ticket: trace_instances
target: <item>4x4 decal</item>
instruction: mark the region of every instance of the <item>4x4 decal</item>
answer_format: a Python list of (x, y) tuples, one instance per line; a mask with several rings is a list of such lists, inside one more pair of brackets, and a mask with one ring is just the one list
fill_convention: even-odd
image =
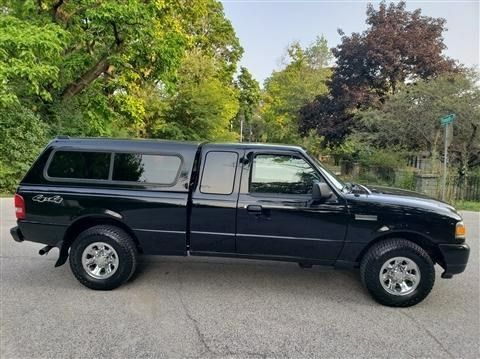
[(59, 204), (63, 202), (63, 198), (61, 196), (57, 195), (49, 197), (47, 197), (41, 194), (38, 194), (32, 198), (33, 201), (41, 203), (48, 202), (52, 203)]

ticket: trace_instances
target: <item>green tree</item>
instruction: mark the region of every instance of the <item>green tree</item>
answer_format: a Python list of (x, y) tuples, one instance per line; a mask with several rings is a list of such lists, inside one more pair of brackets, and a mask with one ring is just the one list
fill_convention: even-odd
[(239, 110), (236, 116), (235, 127), (240, 134), (241, 128), (245, 132), (240, 137), (246, 136), (250, 142), (253, 138), (253, 129), (252, 124), (254, 113), (258, 109), (260, 98), (260, 88), (259, 84), (245, 67), (240, 67), (240, 73), (237, 78), (236, 84), (239, 94)]
[(233, 74), (243, 51), (230, 22), (225, 17), (221, 3), (216, 0), (158, 0), (154, 1), (132, 0), (0, 0), (0, 101), (2, 140), (0, 187), (11, 191), (47, 139), (56, 133), (90, 136), (160, 136), (185, 139), (205, 138), (212, 139), (220, 138), (231, 139), (235, 137), (229, 130), (230, 122), (238, 111), (237, 93), (233, 85)]
[(191, 26), (192, 48), (201, 51), (206, 55), (215, 59), (221, 65), (221, 77), (228, 82), (231, 82), (237, 69), (237, 64), (243, 54), (243, 50), (232, 26), (229, 20), (225, 18), (222, 4), (218, 1), (207, 0), (209, 1), (201, 0), (204, 2), (203, 9), (203, 16), (196, 16)]
[(358, 122), (355, 137), (360, 140), (362, 145), (368, 145), (379, 148), (402, 148), (409, 151), (428, 151), (434, 158), (443, 152), (443, 128), (440, 124), (439, 118), (451, 113), (456, 113), (457, 119), (453, 125), (453, 137), (449, 151), (452, 161), (463, 174), (472, 168), (480, 166), (480, 89), (478, 85), (478, 75), (471, 73), (467, 74), (444, 75), (432, 80), (423, 80), (399, 87), (397, 92), (387, 100), (381, 109), (366, 109), (357, 113)]
[(20, 20), (8, 13), (0, 15), (0, 107), (20, 103), (20, 99), (29, 98), (36, 95), (41, 101), (52, 101), (51, 90), (60, 87), (60, 69), (59, 64), (62, 57), (62, 53), (67, 41), (67, 33), (59, 26), (53, 23), (41, 25)]
[(315, 40), (305, 51), (305, 55), (308, 63), (312, 68), (317, 69), (327, 68), (330, 64), (333, 58), (333, 56), (328, 46), (327, 39), (323, 36), (317, 36)]
[[(161, 0), (157, 1), (125, 0), (79, 0), (75, 1), (57, 0), (4, 0), (2, 4), (0, 46), (0, 99), (11, 102), (18, 98), (56, 129), (64, 129), (71, 133), (78, 129), (78, 134), (114, 135), (123, 131), (135, 135), (145, 133), (145, 100), (138, 97), (144, 87), (160, 86), (168, 93), (175, 93), (177, 71), (187, 50), (199, 49), (216, 61), (222, 69), (222, 80), (230, 83), (242, 50), (230, 22), (224, 17), (222, 4), (215, 0), (201, 0), (193, 2), (186, 0)], [(18, 59), (22, 60), (17, 67), (11, 66)]]
[(37, 156), (42, 148), (47, 142), (47, 128), (38, 118), (33, 112), (17, 104), (0, 107), (0, 192), (14, 192), (19, 180), (24, 176), (30, 165)]
[(421, 10), (407, 11), (405, 2), (387, 4), (383, 1), (376, 10), (371, 4), (367, 6), (366, 31), (348, 36), (341, 31), (342, 38), (340, 44), (332, 50), (336, 60), (336, 66), (329, 87), (328, 95), (320, 96), (301, 109), (301, 127), (303, 134), (314, 128), (330, 142), (339, 142), (349, 133), (355, 110), (371, 106), (379, 107), (389, 95), (395, 94), (399, 86), (408, 81), (433, 78), (443, 73), (456, 72), (455, 62), (443, 56), (445, 46), (442, 35), (445, 29), (445, 20), (421, 15)]
[(239, 110), (238, 94), (233, 84), (222, 81), (223, 73), (222, 65), (210, 57), (199, 51), (193, 51), (186, 56), (178, 72), (178, 81), (176, 94), (166, 99), (168, 106), (162, 115), (153, 123), (153, 135), (157, 137), (186, 140), (233, 140), (237, 139), (237, 134), (231, 131), (231, 121)]
[(298, 118), (300, 108), (318, 96), (324, 94), (328, 91), (327, 82), (331, 74), (331, 70), (323, 65), (328, 64), (329, 51), (324, 38), (317, 38), (315, 42), (304, 50), (298, 42), (292, 43), (287, 49), (287, 56), (286, 65), (282, 70), (273, 72), (271, 76), (266, 79), (261, 111), (262, 118), (265, 122), (265, 132), (262, 139), (274, 142), (283, 142), (292, 143), (300, 141)]

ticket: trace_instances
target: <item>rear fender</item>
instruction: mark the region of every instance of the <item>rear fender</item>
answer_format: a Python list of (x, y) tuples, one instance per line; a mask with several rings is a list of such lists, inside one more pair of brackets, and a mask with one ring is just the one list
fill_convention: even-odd
[(131, 235), (138, 247), (139, 245), (137, 240), (132, 230), (122, 221), (123, 217), (119, 213), (109, 210), (103, 210), (102, 213), (90, 214), (86, 214), (78, 218), (70, 225), (65, 233), (64, 238), (55, 245), (59, 248), (59, 256), (55, 264), (55, 267), (65, 264), (68, 258), (70, 247), (77, 236), (83, 231), (91, 227), (102, 224), (111, 224), (121, 228)]

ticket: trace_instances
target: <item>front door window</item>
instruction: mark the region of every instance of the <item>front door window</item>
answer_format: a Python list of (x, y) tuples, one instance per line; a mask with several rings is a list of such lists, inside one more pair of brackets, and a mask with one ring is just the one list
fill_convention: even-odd
[(311, 194), (314, 183), (323, 181), (319, 174), (302, 158), (292, 155), (264, 154), (257, 154), (254, 159), (252, 169), (249, 187), (249, 192), (253, 193), (301, 194)]

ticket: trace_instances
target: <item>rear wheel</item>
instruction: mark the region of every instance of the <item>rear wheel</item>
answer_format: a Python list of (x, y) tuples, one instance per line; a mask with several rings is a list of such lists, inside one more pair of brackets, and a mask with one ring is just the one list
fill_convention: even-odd
[(73, 243), (70, 250), (70, 266), (73, 273), (78, 280), (84, 285), (92, 289), (101, 290), (111, 290), (123, 284), (132, 276), (135, 271), (137, 263), (137, 249), (131, 237), (123, 229), (109, 225), (98, 225), (90, 228), (80, 233)]
[(389, 239), (375, 244), (366, 254), (361, 262), (360, 271), (362, 282), (375, 300), (384, 305), (395, 307), (406, 307), (414, 305), (422, 301), (430, 292), (434, 284), (435, 278), (435, 274), (434, 263), (426, 251), (416, 244), (404, 239)]

